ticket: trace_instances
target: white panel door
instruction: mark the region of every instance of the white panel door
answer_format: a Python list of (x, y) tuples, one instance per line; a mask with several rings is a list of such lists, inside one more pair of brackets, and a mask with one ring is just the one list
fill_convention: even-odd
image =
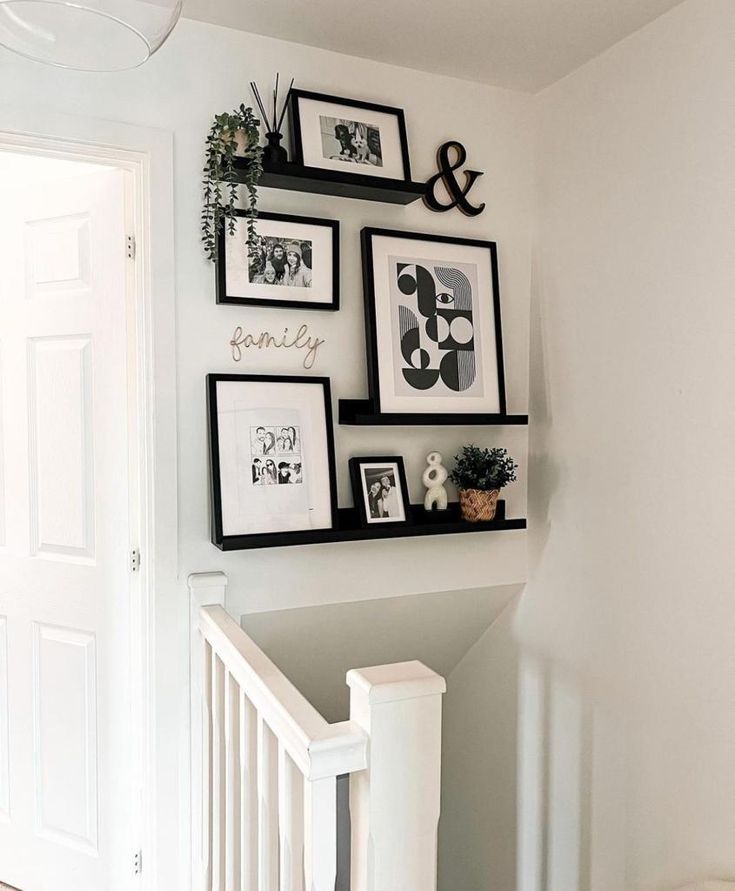
[(124, 172), (85, 166), (73, 177), (33, 181), (0, 191), (0, 649), (0, 879), (25, 891), (102, 891), (129, 887), (133, 872), (133, 747), (130, 717), (130, 543), (126, 278), (129, 272), (125, 248), (126, 213)]

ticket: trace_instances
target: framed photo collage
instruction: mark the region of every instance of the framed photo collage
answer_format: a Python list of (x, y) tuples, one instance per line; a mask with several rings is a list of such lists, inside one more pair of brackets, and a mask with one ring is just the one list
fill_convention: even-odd
[[(374, 415), (505, 415), (506, 409), (497, 248), (492, 241), (371, 227), (362, 229), (361, 244), (369, 398)], [(326, 377), (241, 374), (209, 374), (207, 381), (213, 543), (222, 548), (245, 537), (336, 528), (338, 521), (334, 435), (330, 381)], [(340, 305), (340, 221), (259, 211), (254, 242), (248, 243), (246, 219), (238, 218), (234, 237), (220, 233), (216, 262), (217, 303), (334, 312)], [(293, 89), (289, 103), (293, 163), (309, 170), (309, 176), (343, 176), (411, 182), (406, 124), (403, 109)], [(402, 456), (352, 456), (348, 466), (359, 525), (370, 529), (411, 522), (412, 511)]]

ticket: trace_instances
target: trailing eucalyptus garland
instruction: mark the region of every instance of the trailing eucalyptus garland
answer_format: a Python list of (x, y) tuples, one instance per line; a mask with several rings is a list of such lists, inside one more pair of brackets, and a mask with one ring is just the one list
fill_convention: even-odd
[[(259, 143), (260, 133), (260, 122), (251, 108), (241, 104), (235, 112), (216, 115), (206, 139), (206, 158), (203, 173), (204, 201), (201, 218), (202, 240), (207, 258), (214, 261), (217, 253), (217, 236), (226, 226), (228, 235), (234, 235), (236, 230), (236, 219), (235, 208), (238, 196), (238, 185), (243, 184), (247, 191), (248, 203), (245, 209), (249, 245), (253, 245), (256, 237), (255, 222), (257, 215), (257, 187), (262, 171), (262, 158), (263, 150)], [(248, 163), (240, 169), (241, 175), (236, 174), (234, 162), (238, 149)], [(242, 134), (242, 144), (238, 146), (238, 134)]]

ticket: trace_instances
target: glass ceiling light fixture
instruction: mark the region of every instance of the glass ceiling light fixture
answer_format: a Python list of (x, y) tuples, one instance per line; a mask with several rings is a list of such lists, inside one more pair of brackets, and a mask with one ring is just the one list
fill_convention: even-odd
[(0, 0), (0, 45), (28, 58), (63, 68), (100, 72), (124, 70), (137, 67), (147, 61), (167, 39), (180, 17), (183, 0), (62, 0)]

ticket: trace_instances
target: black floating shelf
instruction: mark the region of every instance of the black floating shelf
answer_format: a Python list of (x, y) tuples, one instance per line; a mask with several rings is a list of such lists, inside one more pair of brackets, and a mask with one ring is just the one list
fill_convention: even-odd
[[(414, 202), (424, 195), (426, 187), (424, 183), (406, 181), (298, 165), (288, 162), (283, 164), (265, 164), (258, 184), (262, 187), (321, 194), (404, 205)], [(244, 172), (249, 162), (245, 159), (235, 158), (234, 163), (236, 173)]]
[(508, 414), (473, 414), (447, 413), (425, 414), (401, 413), (376, 413), (372, 400), (340, 399), (339, 404), (339, 423), (343, 425), (382, 426), (434, 426), (445, 425), (468, 426), (522, 426), (528, 424), (528, 415)]
[(411, 515), (408, 523), (379, 524), (365, 528), (360, 526), (357, 511), (353, 508), (340, 508), (338, 512), (338, 527), (333, 529), (309, 530), (226, 537), (219, 547), (224, 551), (352, 541), (467, 533), (526, 529), (526, 518), (505, 519), (505, 501), (499, 500), (496, 517), (493, 521), (473, 523), (462, 520), (458, 503), (450, 503), (446, 511), (427, 513), (421, 505), (411, 505)]

